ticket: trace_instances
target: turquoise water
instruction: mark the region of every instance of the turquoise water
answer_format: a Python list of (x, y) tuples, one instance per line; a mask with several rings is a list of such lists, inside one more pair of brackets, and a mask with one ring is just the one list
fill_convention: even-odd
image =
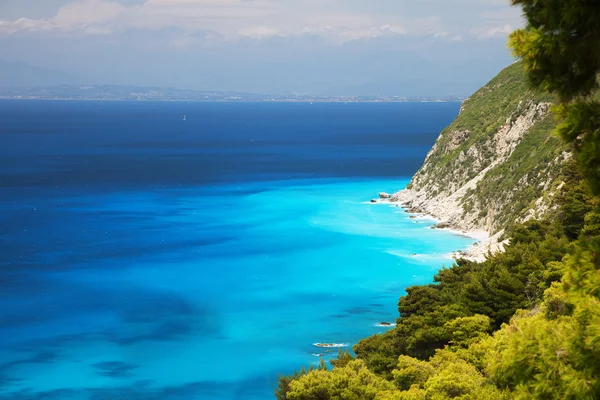
[[(287, 145), (268, 143), (240, 150), (233, 144), (189, 145), (190, 137), (204, 137), (206, 130), (189, 135), (176, 146), (164, 142), (166, 136), (156, 133), (155, 142), (114, 145), (116, 139), (92, 135), (83, 137), (88, 144), (65, 148), (62, 136), (28, 137), (11, 142), (0, 175), (2, 185), (2, 275), (0, 399), (208, 399), (255, 400), (272, 398), (278, 375), (333, 356), (337, 352), (314, 347), (314, 342), (352, 345), (363, 337), (386, 330), (376, 324), (396, 321), (398, 298), (407, 286), (429, 282), (440, 267), (452, 265), (447, 253), (469, 246), (474, 240), (431, 229), (432, 221), (411, 218), (400, 207), (369, 203), (380, 191), (393, 192), (405, 187), (409, 179), (392, 179), (379, 169), (397, 157), (415, 161), (406, 173), (420, 163), (438, 129), (430, 126), (420, 142), (412, 137), (415, 121), (401, 138), (388, 127), (401, 124), (415, 109), (395, 108), (356, 108), (361, 121), (376, 112), (390, 116), (356, 128), (370, 137), (371, 149), (363, 141), (331, 143), (335, 127), (319, 131), (329, 139), (315, 139), (303, 149), (298, 135)], [(446, 115), (437, 122), (441, 127), (456, 109), (421, 107), (419, 112)], [(246, 154), (243, 166), (231, 167), (231, 154)], [(334, 113), (323, 107), (319, 112), (326, 116)], [(68, 143), (77, 142), (80, 127)], [(187, 109), (188, 122), (197, 114)], [(190, 176), (202, 177), (202, 181), (190, 182)], [(344, 163), (343, 174), (335, 171)]]
[[(44, 351), (55, 353), (55, 358), (42, 364), (22, 364), (10, 372), (15, 377), (28, 377), (22, 382), (14, 382), (13, 388), (35, 387), (42, 391), (112, 386), (117, 375), (121, 386), (136, 386), (143, 378), (152, 380), (147, 389), (151, 392), (167, 387), (182, 387), (202, 381), (205, 387), (214, 387), (216, 398), (264, 398), (264, 387), (274, 388), (277, 373), (318, 362), (322, 350), (312, 346), (314, 342), (352, 344), (361, 338), (385, 330), (374, 326), (380, 322), (395, 322), (397, 298), (407, 285), (427, 283), (441, 265), (451, 265), (446, 253), (469, 245), (472, 240), (429, 229), (432, 221), (410, 219), (401, 208), (383, 204), (369, 204), (370, 198), (380, 190), (390, 191), (405, 186), (407, 181), (323, 181), (306, 186), (306, 182), (272, 182), (268, 190), (247, 195), (232, 195), (244, 187), (214, 188), (215, 192), (224, 191), (228, 196), (214, 196), (209, 204), (201, 193), (191, 189), (167, 195), (110, 195), (105, 198), (71, 198), (69, 202), (78, 204), (74, 212), (84, 214), (110, 212), (153, 215), (148, 228), (158, 225), (178, 226), (163, 240), (176, 244), (178, 232), (189, 238), (190, 231), (198, 231), (198, 237), (222, 223), (226, 212), (229, 228), (237, 230), (235, 239), (207, 244), (181, 252), (177, 248), (140, 262), (133, 258), (108, 274), (102, 273), (102, 265), (89, 265), (82, 269), (45, 273), (42, 279), (59, 282), (65, 291), (92, 287), (100, 293), (112, 292), (111, 302), (120, 303), (116, 312), (83, 310), (86, 315), (66, 315), (59, 320), (43, 321), (34, 329), (14, 329), (5, 341), (51, 338)], [(136, 300), (128, 293), (146, 293), (156, 298), (155, 310), (137, 309)], [(99, 364), (120, 363), (106, 370), (106, 377), (98, 374)], [(20, 360), (27, 351), (3, 355), (5, 359)], [(207, 263), (213, 273), (209, 280), (204, 274)], [(55, 338), (60, 331), (64, 341)]]

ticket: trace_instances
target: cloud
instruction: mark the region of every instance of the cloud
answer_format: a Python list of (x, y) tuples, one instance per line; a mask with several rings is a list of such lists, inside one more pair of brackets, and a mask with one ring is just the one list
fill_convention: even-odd
[(317, 36), (324, 38), (331, 43), (342, 44), (351, 41), (363, 39), (378, 38), (388, 36), (403, 36), (407, 34), (406, 30), (400, 25), (386, 25), (376, 27), (354, 28), (341, 27), (340, 29), (333, 26), (307, 26), (299, 30), (280, 29), (264, 26), (259, 26), (241, 30), (237, 33), (241, 36), (256, 39), (265, 39), (275, 37), (282, 37)]
[(487, 39), (495, 37), (501, 37), (509, 35), (514, 29), (511, 25), (507, 24), (502, 26), (486, 27), (481, 27), (473, 30), (474, 35), (479, 39)]
[(123, 18), (130, 9), (116, 2), (111, 1), (93, 0), (82, 1), (71, 3), (59, 9), (58, 13), (52, 18), (52, 22), (61, 27), (67, 27), (80, 25), (82, 26), (93, 25), (117, 21)]
[[(276, 37), (292, 37), (306, 35), (323, 37), (327, 42), (340, 44), (356, 40), (385, 37), (404, 36), (431, 36), (440, 40), (459, 41), (470, 34), (480, 38), (489, 38), (506, 33), (513, 14), (505, 14), (495, 9), (486, 9), (488, 14), (482, 18), (500, 28), (475, 28), (467, 29), (453, 22), (450, 17), (442, 18), (436, 15), (412, 16), (393, 2), (383, 1), (381, 7), (368, 6), (367, 0), (354, 0), (350, 2), (338, 0), (148, 0), (124, 4), (114, 0), (78, 0), (62, 6), (53, 17), (42, 19), (30, 19), (25, 17), (14, 20), (0, 20), (0, 35), (9, 35), (53, 32), (62, 34), (107, 35), (133, 29), (158, 31), (176, 27), (183, 32), (177, 46), (198, 42), (197, 38), (189, 39), (196, 32), (213, 32), (202, 39), (233, 41), (246, 38), (261, 40)], [(424, 1), (420, 15), (424, 12), (444, 14), (444, 10), (433, 8), (435, 1)], [(497, 7), (497, 0), (490, 0), (488, 7)], [(407, 1), (398, 0), (401, 4)]]
[(286, 35), (276, 29), (265, 26), (259, 26), (255, 27), (247, 28), (239, 30), (238, 32), (240, 36), (253, 38), (254, 39), (261, 39), (269, 37), (280, 36), (284, 36)]
[(54, 17), (47, 19), (36, 19), (20, 18), (14, 21), (0, 20), (0, 33), (9, 34), (13, 34), (21, 32), (46, 32), (50, 31), (84, 33), (90, 34), (109, 33), (113, 31), (112, 27), (121, 22), (126, 20), (128, 14), (131, 16), (133, 9), (124, 6), (119, 3), (111, 1), (95, 0), (85, 0), (68, 4), (60, 8)]
[(13, 21), (0, 20), (0, 33), (9, 34), (14, 34), (20, 32), (35, 31), (39, 32), (48, 31), (56, 28), (55, 24), (48, 20), (34, 20), (26, 18), (20, 18)]

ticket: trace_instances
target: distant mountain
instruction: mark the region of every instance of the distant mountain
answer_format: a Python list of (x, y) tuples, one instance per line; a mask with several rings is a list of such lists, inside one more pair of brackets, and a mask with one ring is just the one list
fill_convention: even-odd
[(8, 62), (0, 61), (0, 87), (15, 87), (38, 86), (49, 86), (78, 83), (77, 77), (61, 71), (41, 68), (22, 62)]

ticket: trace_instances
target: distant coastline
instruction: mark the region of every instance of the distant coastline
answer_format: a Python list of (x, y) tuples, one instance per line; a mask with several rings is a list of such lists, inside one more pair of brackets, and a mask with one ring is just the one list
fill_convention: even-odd
[(461, 101), (445, 100), (311, 100), (285, 100), (281, 99), (275, 100), (198, 100), (176, 99), (128, 99), (130, 98), (116, 99), (88, 98), (48, 98), (26, 97), (9, 97), (0, 95), (0, 100), (32, 101), (30, 100), (41, 101), (91, 101), (124, 102), (175, 102), (204, 103), (310, 103), (319, 103), (323, 104), (330, 103), (458, 103)]
[(186, 90), (170, 88), (139, 87), (110, 85), (63, 85), (48, 87), (0, 87), (0, 100), (54, 100), (77, 101), (81, 100), (100, 101), (159, 101), (182, 102), (262, 102), (271, 103), (275, 102), (296, 103), (391, 103), (432, 102), (461, 102), (466, 98), (462, 96), (409, 96), (387, 95), (321, 95), (293, 94), (283, 95), (231, 92)]

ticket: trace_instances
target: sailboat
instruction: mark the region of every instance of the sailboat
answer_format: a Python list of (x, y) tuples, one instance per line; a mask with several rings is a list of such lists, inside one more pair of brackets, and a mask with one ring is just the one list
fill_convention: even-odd
[(183, 120), (184, 121), (188, 120), (187, 119), (186, 115), (184, 113)]

